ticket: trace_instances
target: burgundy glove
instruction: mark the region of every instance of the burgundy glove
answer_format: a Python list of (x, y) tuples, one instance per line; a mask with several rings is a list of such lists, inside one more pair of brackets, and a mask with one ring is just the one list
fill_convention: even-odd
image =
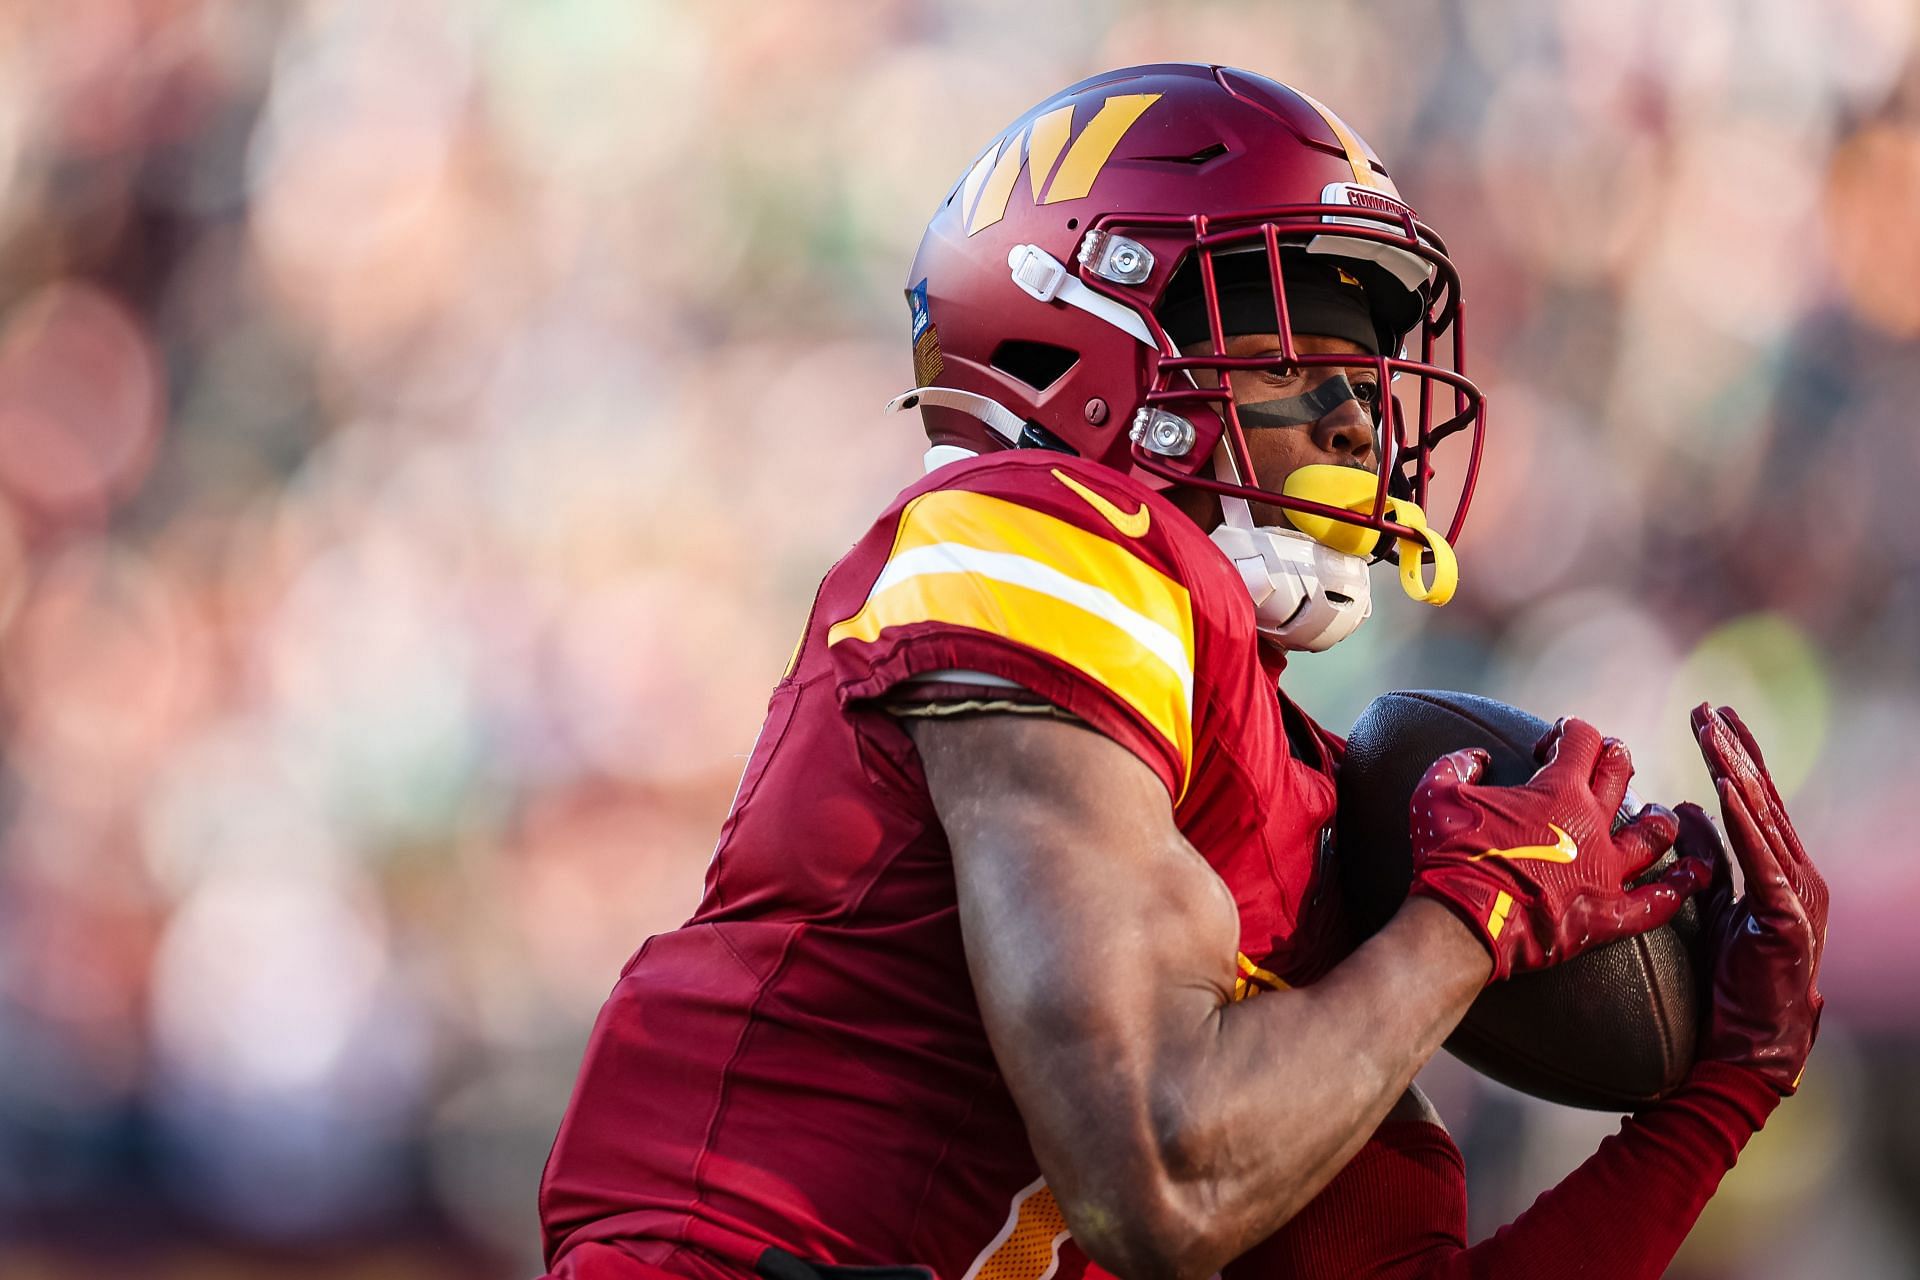
[(1438, 898), (1476, 929), (1493, 956), (1492, 981), (1564, 961), (1592, 948), (1660, 926), (1670, 920), (1687, 896), (1710, 879), (1714, 864), (1708, 856), (1681, 857), (1660, 879), (1639, 888), (1627, 887), (1673, 844), (1677, 823), (1671, 811), (1652, 805), (1615, 833), (1611, 828), (1634, 768), (1625, 745), (1577, 719), (1556, 723), (1535, 751), (1545, 762), (1528, 783), (1513, 788), (1475, 785), (1489, 758), (1483, 750), (1459, 751), (1443, 757), (1428, 770), (1414, 794), (1411, 817), (1415, 872), (1410, 892)]
[(1713, 958), (1711, 1006), (1698, 1052), (1699, 1060), (1724, 1062), (1754, 1071), (1784, 1097), (1794, 1093), (1817, 1032), (1823, 1001), (1816, 984), (1827, 929), (1828, 890), (1795, 832), (1751, 733), (1729, 707), (1712, 711), (1704, 704), (1692, 711), (1692, 725), (1716, 789), (1729, 837), (1745, 878), (1745, 894), (1735, 897), (1725, 848), (1707, 815), (1696, 804), (1681, 805), (1679, 846), (1689, 856), (1711, 856), (1716, 863), (1712, 882), (1703, 900), (1703, 936)]

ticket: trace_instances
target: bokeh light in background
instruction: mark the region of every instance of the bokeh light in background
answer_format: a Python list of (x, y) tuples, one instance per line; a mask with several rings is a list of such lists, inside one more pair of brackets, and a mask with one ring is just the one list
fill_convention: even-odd
[[(1464, 268), (1493, 433), (1456, 605), (1438, 614), (1390, 599), (1353, 642), (1290, 668), (1291, 691), (1337, 728), (1386, 687), (1473, 688), (1549, 714), (1584, 713), (1637, 746), (1643, 794), (1674, 800), (1704, 791), (1683, 711), (1702, 697), (1739, 704), (1767, 744), (1834, 889), (1829, 1016), (1805, 1097), (1782, 1110), (1712, 1206), (1674, 1275), (1898, 1276), (1920, 1269), (1920, 999), (1920, 879), (1907, 804), (1920, 743), (1920, 238), (1920, 65), (1910, 0), (1344, 4), (606, 0), (0, 5), (0, 677), (6, 754), (0, 846), (0, 1275), (525, 1276), (537, 1270), (533, 1188), (594, 1011), (628, 953), (690, 911), (721, 815), (820, 574), (919, 467), (916, 425), (877, 412), (910, 375), (903, 276), (927, 214), (985, 139), (1043, 94), (1107, 65), (1178, 58), (1227, 60), (1300, 84), (1360, 127)], [(1613, 1126), (1488, 1087), (1443, 1059), (1426, 1076), (1469, 1156), (1477, 1232), (1506, 1221)]]

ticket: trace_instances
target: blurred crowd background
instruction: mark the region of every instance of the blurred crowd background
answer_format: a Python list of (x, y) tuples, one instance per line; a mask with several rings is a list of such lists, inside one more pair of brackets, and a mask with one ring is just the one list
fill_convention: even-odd
[[(1683, 712), (1702, 697), (1737, 704), (1766, 743), (1833, 892), (1827, 1019), (1805, 1090), (1755, 1142), (1687, 1246), (1674, 1276), (1905, 1276), (1920, 1273), (1920, 866), (1913, 839), (1920, 716), (1920, 18), (1910, 0), (1458, 0), (1438, 4), (831, 0), (10, 1), (0, 9), (0, 1277), (527, 1276), (539, 1271), (533, 1189), (593, 1015), (628, 953), (690, 912), (719, 821), (818, 577), (920, 467), (917, 423), (878, 412), (911, 379), (904, 273), (927, 217), (981, 147), (1029, 104), (1095, 69), (1159, 59), (1225, 60), (1299, 84), (1365, 133), (1462, 267), (1492, 431), (1455, 605), (1436, 613), (1382, 592), (1377, 619), (1337, 651), (1290, 667), (1291, 692), (1337, 728), (1388, 687), (1475, 689), (1546, 714), (1583, 713), (1636, 746), (1644, 795), (1704, 798)], [(1469, 1155), (1475, 1234), (1491, 1231), (1587, 1154), (1616, 1118), (1553, 1109), (1486, 1084), (1443, 1057), (1424, 1077)]]

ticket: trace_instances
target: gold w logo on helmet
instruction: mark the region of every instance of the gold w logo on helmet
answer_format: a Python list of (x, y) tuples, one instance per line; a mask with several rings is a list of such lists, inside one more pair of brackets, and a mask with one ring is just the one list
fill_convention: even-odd
[(1106, 99), (1076, 137), (1072, 135), (1074, 105), (1069, 103), (1034, 119), (1028, 126), (1007, 136), (981, 156), (962, 183), (961, 206), (969, 237), (1002, 219), (1022, 167), (1027, 169), (1035, 204), (1051, 204), (1085, 197), (1121, 139), (1160, 94), (1120, 94)]

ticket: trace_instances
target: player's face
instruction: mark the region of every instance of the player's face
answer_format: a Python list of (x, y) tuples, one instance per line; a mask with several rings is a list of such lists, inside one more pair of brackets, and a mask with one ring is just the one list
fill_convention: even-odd
[[(1229, 370), (1226, 376), (1240, 414), (1257, 486), (1278, 492), (1295, 469), (1313, 463), (1352, 466), (1372, 471), (1379, 466), (1372, 412), (1384, 393), (1372, 364), (1343, 367), (1312, 367), (1289, 373), (1267, 369)], [(1224, 353), (1236, 357), (1278, 356), (1283, 348), (1277, 334), (1231, 336)], [(1299, 334), (1294, 347), (1303, 354), (1364, 354), (1363, 349), (1346, 339)], [(1281, 509), (1255, 503), (1251, 511), (1257, 524), (1286, 526)], [(1326, 383), (1343, 375), (1352, 395), (1342, 395)], [(1206, 346), (1190, 348), (1188, 354), (1204, 354)]]

